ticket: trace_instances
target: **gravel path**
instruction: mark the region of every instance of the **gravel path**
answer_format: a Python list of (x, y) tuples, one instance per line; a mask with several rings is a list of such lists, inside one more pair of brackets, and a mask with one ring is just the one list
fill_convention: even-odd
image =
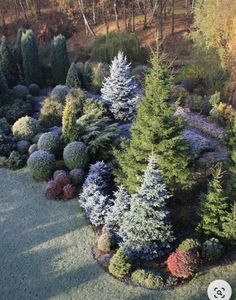
[[(191, 286), (187, 285), (174, 291), (163, 292), (149, 291), (139, 288), (135, 288), (124, 284), (114, 279), (103, 271), (94, 260), (91, 253), (91, 247), (94, 237), (92, 230), (86, 221), (76, 201), (62, 202), (50, 201), (45, 198), (43, 192), (43, 184), (33, 181), (25, 170), (14, 172), (0, 168), (0, 300), (64, 299), (89, 300), (122, 300), (128, 299), (132, 300), (153, 299), (205, 299), (200, 295), (205, 295), (205, 287), (218, 273), (217, 267), (210, 272), (210, 278), (205, 278), (203, 274), (200, 279), (192, 280)], [(225, 278), (235, 278), (235, 264), (227, 267)]]

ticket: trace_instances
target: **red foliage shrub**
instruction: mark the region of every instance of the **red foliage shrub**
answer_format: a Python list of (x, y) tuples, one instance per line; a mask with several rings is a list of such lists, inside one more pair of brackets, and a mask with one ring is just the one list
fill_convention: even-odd
[(55, 179), (55, 181), (61, 186), (62, 190), (64, 187), (65, 186), (71, 183), (71, 181), (69, 175), (65, 174), (59, 174)]
[(75, 197), (76, 195), (76, 190), (75, 186), (74, 186), (70, 184), (66, 184), (68, 185), (64, 186), (63, 190), (63, 194), (65, 199), (71, 199)]
[(62, 187), (55, 181), (52, 180), (47, 183), (46, 192), (47, 197), (51, 199), (56, 199), (62, 192)]
[(167, 266), (170, 272), (174, 277), (183, 278), (187, 278), (193, 275), (196, 270), (197, 266), (197, 261), (196, 256), (188, 252), (178, 251), (176, 251), (169, 256), (167, 260)]

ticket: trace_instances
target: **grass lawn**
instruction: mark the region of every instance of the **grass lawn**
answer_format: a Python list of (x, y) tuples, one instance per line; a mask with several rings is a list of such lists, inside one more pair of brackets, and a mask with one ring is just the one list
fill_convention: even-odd
[[(207, 299), (206, 290), (209, 283), (215, 279), (226, 279), (235, 289), (236, 285), (236, 263), (227, 266), (217, 267), (201, 273), (189, 283), (174, 290), (158, 292), (129, 286), (114, 279), (103, 271), (92, 257), (91, 249), (94, 239), (94, 235), (78, 205), (77, 201), (59, 202), (48, 200), (44, 197), (43, 184), (34, 181), (25, 170), (14, 172), (0, 168), (0, 282), (0, 300), (9, 300), (59, 299), (104, 300), (117, 300), (127, 299), (131, 300), (156, 299), (184, 300)], [(236, 299), (235, 291), (232, 299)]]

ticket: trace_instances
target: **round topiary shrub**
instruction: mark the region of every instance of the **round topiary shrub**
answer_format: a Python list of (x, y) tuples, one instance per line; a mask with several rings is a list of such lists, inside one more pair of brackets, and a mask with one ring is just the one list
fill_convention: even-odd
[(64, 175), (67, 175), (67, 172), (64, 170), (56, 170), (53, 174), (53, 179), (55, 180), (57, 176), (62, 175), (60, 174)]
[(122, 278), (128, 275), (129, 274), (132, 267), (132, 265), (129, 259), (122, 248), (119, 248), (118, 250), (113, 256), (110, 261), (109, 267), (108, 268), (110, 273), (114, 276), (118, 278)]
[(83, 183), (84, 178), (85, 174), (83, 170), (79, 169), (75, 169), (71, 170), (69, 174), (72, 182), (74, 185), (78, 185), (82, 183)]
[(12, 93), (13, 97), (16, 98), (23, 99), (24, 101), (29, 93), (29, 89), (26, 86), (22, 85), (18, 85), (14, 87), (13, 86)]
[(207, 240), (203, 243), (202, 250), (202, 255), (206, 260), (210, 261), (214, 261), (220, 258), (222, 255), (224, 251), (224, 247), (223, 246), (218, 239), (214, 238), (210, 238), (212, 239)]
[(41, 135), (38, 142), (38, 149), (47, 151), (55, 155), (57, 155), (59, 154), (61, 149), (62, 149), (62, 144), (59, 136), (56, 134), (52, 132), (48, 132)]
[(52, 174), (55, 166), (55, 160), (54, 155), (46, 151), (40, 150), (39, 150), (30, 155), (30, 156), (27, 162), (27, 165), (30, 172), (33, 177), (37, 180), (45, 180), (49, 178)]
[(76, 190), (75, 186), (71, 184), (67, 184), (65, 187), (64, 185), (63, 192), (64, 199), (68, 199), (67, 200), (75, 198), (76, 194)]
[(52, 98), (59, 102), (64, 104), (65, 100), (65, 99), (67, 95), (70, 91), (70, 88), (68, 86), (64, 85), (58, 85), (52, 90), (51, 94), (51, 98)]
[(61, 174), (63, 173), (59, 174), (60, 175), (56, 176), (55, 180), (63, 189), (64, 187), (65, 186), (71, 183), (70, 181), (70, 177), (66, 174)]
[(177, 250), (179, 251), (190, 252), (194, 254), (198, 254), (200, 250), (201, 246), (200, 242), (196, 239), (192, 239), (190, 238), (185, 240), (178, 246)]
[(29, 87), (29, 93), (33, 96), (40, 96), (41, 93), (40, 88), (38, 85), (33, 83), (33, 85), (32, 83)]
[(37, 120), (31, 117), (26, 116), (17, 120), (14, 124), (12, 128), (12, 130), (14, 137), (18, 140), (32, 140), (33, 137), (39, 132), (40, 128), (39, 124)]
[(84, 143), (80, 142), (72, 142), (65, 147), (63, 154), (63, 156), (65, 164), (70, 170), (75, 169), (85, 169), (88, 163), (88, 158), (87, 149)]
[(159, 273), (154, 270), (137, 269), (137, 270), (132, 273), (131, 276), (131, 280), (133, 284), (139, 286), (150, 289), (156, 289), (160, 288), (164, 286), (164, 282), (162, 277)]
[(59, 197), (58, 196), (62, 193), (62, 189), (60, 185), (55, 181), (52, 180), (48, 182), (46, 188), (46, 196), (51, 199), (55, 199)]
[(114, 236), (110, 233), (112, 232), (107, 231), (103, 231), (103, 232), (99, 237), (97, 241), (97, 248), (101, 251), (105, 253), (107, 253), (111, 251), (114, 246), (115, 242), (114, 241)]
[(197, 262), (196, 257), (189, 252), (177, 251), (176, 251), (169, 256), (167, 260), (167, 266), (170, 272), (174, 277), (181, 278), (187, 278), (193, 275), (195, 272), (197, 268)]
[(16, 147), (17, 147), (17, 151), (22, 154), (26, 154), (27, 153), (30, 146), (30, 142), (29, 141), (21, 140), (22, 141), (18, 141)]
[(12, 151), (9, 157), (6, 162), (6, 166), (10, 169), (15, 170), (22, 168), (23, 168), (26, 162), (26, 156), (21, 154), (20, 153), (16, 151)]

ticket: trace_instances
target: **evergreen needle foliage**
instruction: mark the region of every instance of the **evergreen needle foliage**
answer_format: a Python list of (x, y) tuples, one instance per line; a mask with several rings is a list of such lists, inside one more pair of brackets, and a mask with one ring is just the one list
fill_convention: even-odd
[(228, 199), (226, 196), (221, 183), (222, 177), (222, 168), (220, 163), (213, 171), (213, 176), (212, 180), (208, 183), (208, 190), (206, 194), (202, 194), (200, 198), (201, 199), (200, 208), (200, 213), (201, 220), (196, 230), (201, 234), (211, 237), (223, 237), (223, 225), (227, 219), (228, 209)]
[(236, 243), (236, 203), (233, 204), (231, 212), (227, 215), (226, 220), (226, 221), (223, 225), (224, 232), (224, 236), (230, 243), (235, 245)]
[(182, 138), (181, 134), (183, 127), (181, 120), (173, 117), (176, 107), (172, 106), (168, 103), (171, 84), (171, 78), (164, 65), (163, 57), (155, 55), (151, 58), (152, 68), (151, 73), (146, 76), (146, 95), (139, 106), (138, 113), (131, 130), (132, 138), (130, 143), (123, 143), (122, 147), (122, 151), (116, 153), (117, 159), (121, 167), (121, 171), (117, 176), (117, 181), (127, 187), (129, 192), (134, 193), (136, 190), (138, 181), (136, 176), (142, 174), (147, 164), (147, 157), (154, 151), (158, 166), (162, 172), (163, 179), (172, 192), (192, 189), (191, 188), (194, 182), (193, 175), (189, 169), (190, 159), (189, 150)]
[(167, 191), (165, 184), (163, 184), (161, 175), (159, 170), (155, 168), (155, 157), (150, 157), (148, 165), (144, 175), (140, 180), (142, 183), (137, 193), (132, 198), (130, 202), (130, 211), (126, 213), (126, 214), (120, 228), (119, 233), (123, 241), (122, 244), (130, 255), (142, 259), (151, 260), (164, 255), (170, 247), (170, 243), (174, 240), (170, 224), (168, 219), (169, 217), (169, 212), (166, 207), (166, 200), (171, 196)]
[(32, 83), (36, 83), (40, 85), (42, 81), (42, 73), (41, 64), (39, 58), (38, 48), (37, 45), (36, 38), (32, 30), (26, 30), (28, 31), (22, 33), (21, 44), (21, 49), (23, 64), (23, 69), (25, 80), (26, 81), (28, 85)]
[(73, 62), (70, 67), (68, 71), (66, 81), (66, 85), (70, 88), (79, 88), (81, 87), (81, 83), (79, 71), (77, 66), (76, 63)]
[(51, 46), (51, 63), (53, 75), (54, 80), (56, 85), (63, 84), (65, 84), (68, 70), (70, 66), (67, 50), (66, 41), (65, 37), (63, 35), (59, 35), (53, 39)]
[(0, 50), (0, 69), (3, 74), (5, 77), (10, 88), (11, 87), (12, 87), (18, 83), (19, 77), (19, 71), (16, 62), (12, 53), (5, 37), (6, 36), (3, 36), (1, 41)]

